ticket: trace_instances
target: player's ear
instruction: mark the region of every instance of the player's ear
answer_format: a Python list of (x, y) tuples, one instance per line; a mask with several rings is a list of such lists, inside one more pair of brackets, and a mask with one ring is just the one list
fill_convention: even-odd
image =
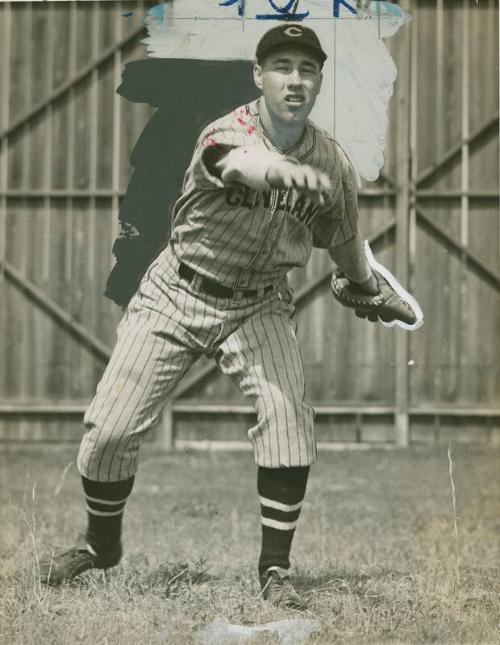
[(262, 67), (256, 62), (254, 65), (253, 70), (253, 74), (254, 82), (257, 88), (261, 90), (262, 90)]
[(321, 71), (319, 73), (319, 79), (316, 85), (316, 91), (315, 96), (317, 97), (321, 90), (323, 79), (323, 75)]

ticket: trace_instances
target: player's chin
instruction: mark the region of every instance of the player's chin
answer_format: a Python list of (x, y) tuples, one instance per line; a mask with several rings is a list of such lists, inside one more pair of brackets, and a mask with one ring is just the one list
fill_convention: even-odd
[(307, 118), (309, 112), (303, 104), (295, 106), (291, 105), (285, 105), (282, 111), (282, 116), (284, 121), (291, 123), (297, 123), (304, 122)]

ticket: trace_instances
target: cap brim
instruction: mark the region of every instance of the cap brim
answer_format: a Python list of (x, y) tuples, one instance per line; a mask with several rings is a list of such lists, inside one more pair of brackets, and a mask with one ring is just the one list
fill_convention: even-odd
[(322, 51), (306, 43), (278, 43), (270, 46), (261, 51), (256, 53), (257, 60), (260, 61), (265, 57), (276, 51), (282, 49), (286, 49), (291, 47), (305, 50), (322, 65), (323, 65), (327, 58), (327, 55)]

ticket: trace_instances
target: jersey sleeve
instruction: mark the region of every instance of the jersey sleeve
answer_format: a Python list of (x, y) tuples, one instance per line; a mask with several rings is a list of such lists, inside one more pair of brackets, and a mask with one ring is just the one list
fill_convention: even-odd
[(255, 126), (239, 124), (237, 115), (233, 125), (226, 116), (225, 121), (229, 121), (229, 125), (223, 123), (209, 127), (203, 132), (197, 143), (189, 171), (190, 176), (196, 187), (203, 189), (220, 189), (235, 183), (242, 183), (256, 190), (269, 190), (269, 185), (266, 178), (268, 168), (275, 162), (285, 159), (293, 163), (297, 163), (296, 159), (282, 155), (275, 151), (269, 150), (255, 132)]
[(188, 173), (191, 179), (198, 188), (209, 189), (219, 189), (224, 187), (222, 176), (222, 169), (219, 163), (229, 152), (238, 148), (252, 143), (245, 131), (241, 132), (225, 125), (217, 124), (209, 126), (201, 133), (196, 145)]
[(346, 155), (340, 147), (336, 146), (337, 158), (336, 166), (340, 175), (336, 182), (334, 177), (332, 182), (335, 186), (332, 204), (317, 217), (313, 230), (313, 245), (318, 248), (334, 248), (351, 240), (357, 235), (359, 217), (356, 180), (354, 171)]

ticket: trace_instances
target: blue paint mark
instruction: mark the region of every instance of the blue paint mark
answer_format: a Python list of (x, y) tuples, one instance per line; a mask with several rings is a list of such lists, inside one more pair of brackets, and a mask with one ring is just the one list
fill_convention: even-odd
[(391, 3), (393, 2), (388, 2), (384, 1), (382, 4), (387, 11), (397, 17), (399, 17), (403, 16), (403, 10), (396, 4)]
[(163, 3), (161, 4), (156, 5), (149, 9), (148, 14), (155, 20), (159, 22), (163, 22), (164, 18), (164, 7)]
[[(259, 20), (301, 21), (308, 17), (310, 13), (309, 11), (301, 12), (297, 11), (300, 0), (284, 0), (285, 6), (280, 6), (276, 0), (268, 0), (274, 13), (259, 14), (254, 17)], [(391, 14), (399, 18), (404, 16), (405, 12), (396, 4), (387, 0), (372, 0), (376, 5), (376, 14), (379, 19), (381, 15)], [(332, 0), (333, 4), (333, 17), (337, 18), (341, 18), (340, 11), (342, 7), (346, 9), (353, 15), (358, 15), (358, 10), (352, 3), (356, 0)], [(237, 6), (238, 17), (244, 17), (246, 13), (246, 0), (221, 0), (218, 4), (222, 7), (228, 7)], [(160, 21), (164, 20), (163, 9), (163, 5), (159, 5), (150, 9), (150, 14), (156, 19)]]
[(130, 11), (128, 12), (120, 14), (123, 16), (121, 17), (129, 17), (133, 15), (133, 11)]
[(343, 6), (349, 10), (352, 14), (357, 15), (357, 10), (346, 2), (345, 0), (334, 0), (333, 9), (333, 16), (337, 18), (341, 17), (340, 16), (340, 6)]
[(219, 6), (223, 6), (226, 7), (238, 4), (238, 15), (242, 18), (245, 14), (246, 4), (246, 0), (227, 0), (224, 2), (219, 2)]
[(277, 13), (271, 14), (260, 14), (256, 15), (256, 19), (263, 20), (274, 20), (297, 21), (304, 20), (309, 15), (309, 11), (301, 13), (297, 13), (297, 11), (299, 0), (291, 0), (283, 7), (281, 7), (272, 0), (268, 0), (272, 7)]

